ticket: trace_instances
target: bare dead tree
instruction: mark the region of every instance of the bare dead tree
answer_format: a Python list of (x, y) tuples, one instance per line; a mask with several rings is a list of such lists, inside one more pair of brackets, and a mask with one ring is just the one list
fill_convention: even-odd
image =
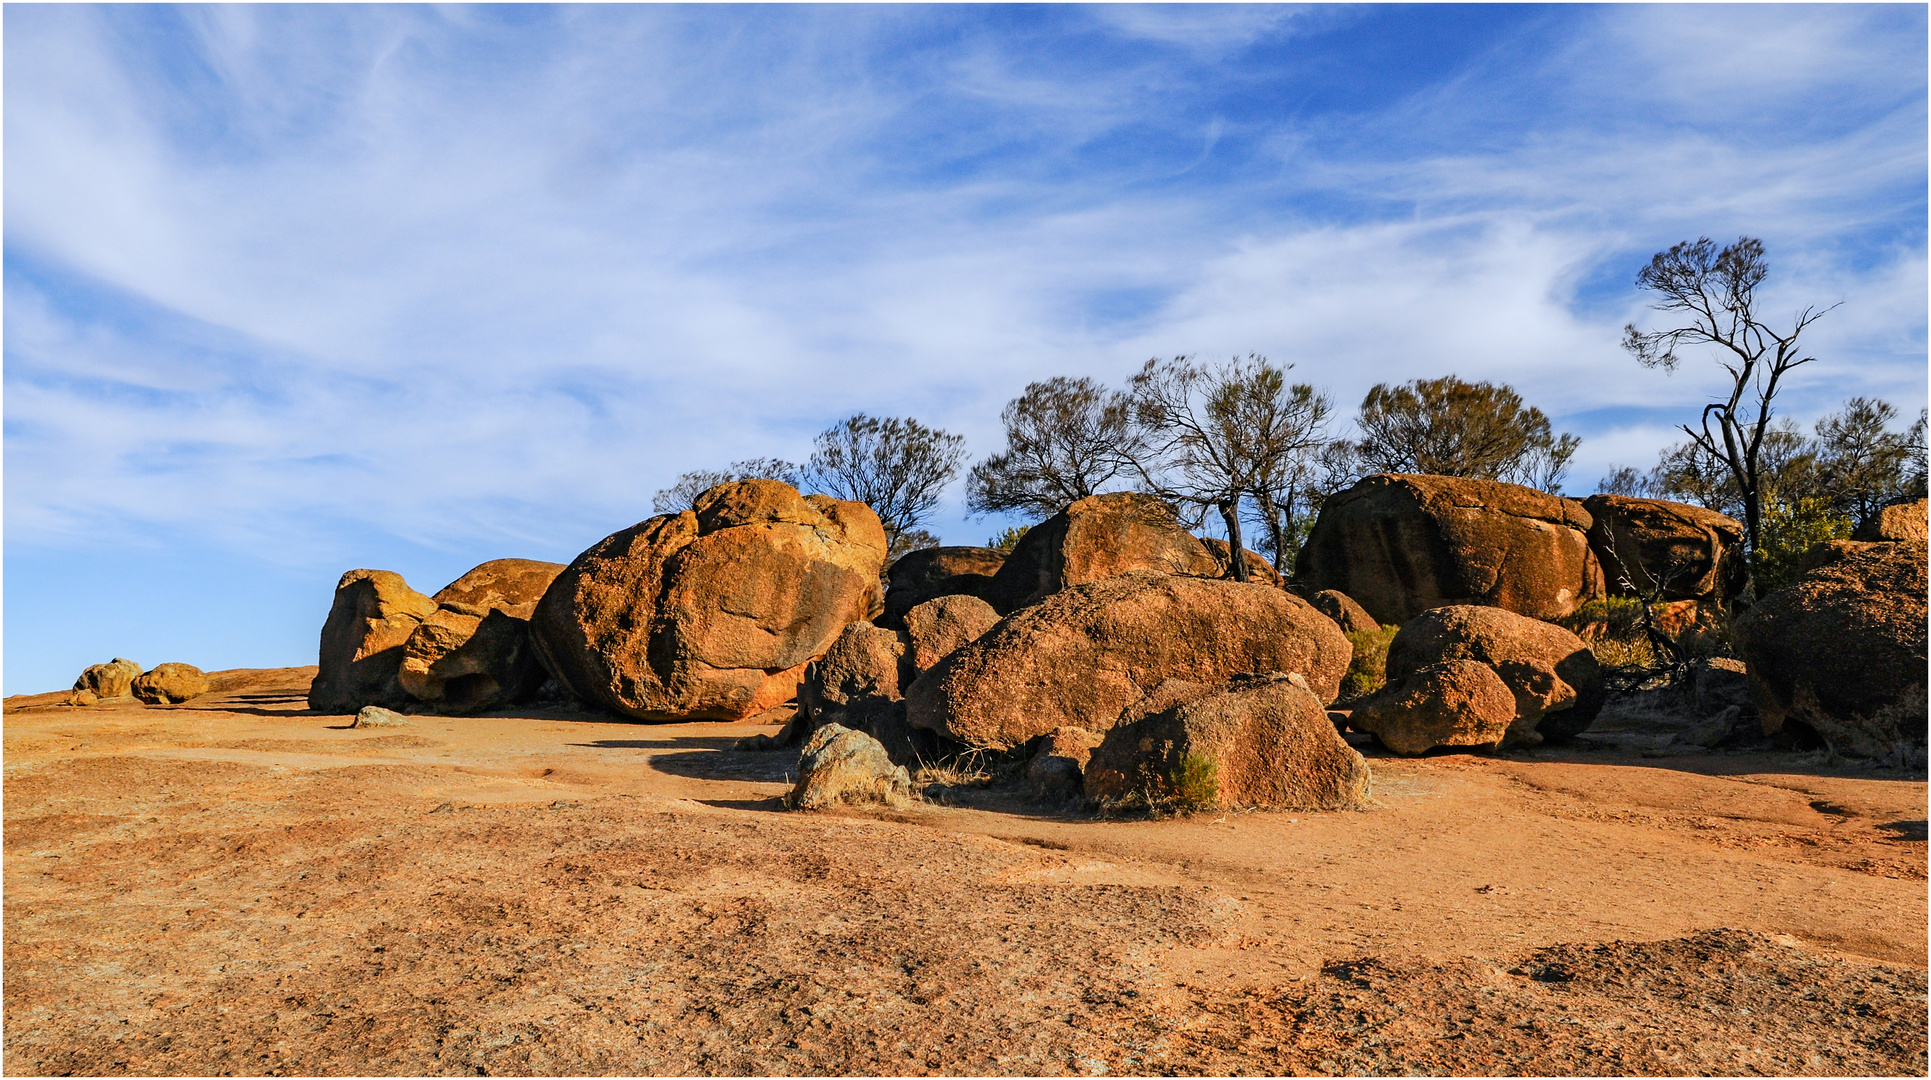
[(944, 487), (955, 477), (964, 456), (964, 437), (927, 427), (912, 418), (873, 418), (860, 412), (817, 435), (813, 452), (802, 474), (805, 484), (834, 497), (867, 503), (879, 516), (890, 543), (889, 558), (894, 559), (908, 550), (936, 545), (938, 539), (920, 527), (936, 507)]
[(1131, 463), (1146, 488), (1174, 503), (1217, 511), (1226, 527), (1231, 551), (1229, 576), (1239, 581), (1249, 580), (1241, 529), (1241, 501), (1259, 491), (1276, 492), (1292, 458), (1318, 445), (1330, 405), (1308, 384), (1287, 384), (1286, 371), (1256, 354), (1215, 367), (1196, 364), (1187, 356), (1149, 360), (1131, 380), (1128, 392), (1137, 434), (1131, 445)]
[(976, 514), (1019, 512), (1043, 520), (1072, 502), (1098, 493), (1102, 487), (1131, 470), (1122, 451), (1130, 436), (1130, 405), (1123, 394), (1108, 391), (1094, 379), (1061, 377), (1029, 384), (1021, 395), (1008, 403), (1000, 415), (1008, 439), (1006, 448), (972, 467), (967, 478), (967, 507)]
[(1626, 326), (1623, 345), (1643, 365), (1673, 372), (1680, 360), (1679, 348), (1709, 345), (1733, 381), (1726, 399), (1704, 405), (1699, 427), (1682, 426), (1694, 444), (1727, 467), (1742, 503), (1746, 541), (1753, 554), (1760, 544), (1763, 503), (1762, 443), (1771, 426), (1773, 400), (1786, 374), (1817, 358), (1802, 354), (1797, 342), (1803, 330), (1834, 307), (1801, 309), (1787, 333), (1777, 333), (1758, 315), (1754, 290), (1767, 278), (1768, 266), (1761, 241), (1745, 236), (1719, 250), (1706, 236), (1657, 253), (1635, 278), (1638, 286), (1659, 295), (1654, 310), (1682, 314), (1687, 325), (1642, 332), (1632, 323)]

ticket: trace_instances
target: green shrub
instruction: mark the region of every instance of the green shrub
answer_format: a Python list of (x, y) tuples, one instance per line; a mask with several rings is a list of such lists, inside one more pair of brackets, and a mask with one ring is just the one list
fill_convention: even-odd
[(1178, 808), (1189, 809), (1209, 808), (1217, 805), (1219, 796), (1217, 763), (1212, 757), (1187, 752), (1169, 778), (1172, 789), (1172, 799)]
[(1385, 669), (1389, 648), (1400, 627), (1395, 626), (1382, 626), (1372, 631), (1348, 632), (1346, 636), (1353, 648), (1353, 656), (1348, 670), (1342, 680), (1339, 697), (1339, 702), (1349, 702), (1363, 698), (1381, 688), (1386, 682)]
[(1030, 528), (1026, 526), (1009, 527), (987, 540), (986, 546), (990, 548), (1007, 554), (1011, 553)]
[(1762, 597), (1793, 582), (1799, 575), (1801, 557), (1814, 545), (1832, 540), (1849, 539), (1853, 525), (1849, 518), (1831, 512), (1828, 502), (1821, 498), (1801, 498), (1785, 502), (1774, 502), (1764, 508), (1760, 528), (1760, 545), (1752, 556), (1752, 575), (1756, 595)]

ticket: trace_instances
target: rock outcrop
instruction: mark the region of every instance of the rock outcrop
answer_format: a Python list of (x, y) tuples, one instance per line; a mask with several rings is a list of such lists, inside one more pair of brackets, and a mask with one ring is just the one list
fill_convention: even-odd
[(1518, 721), (1516, 699), (1510, 688), (1489, 665), (1471, 660), (1449, 660), (1424, 666), (1354, 709), (1347, 722), (1352, 729), (1373, 733), (1383, 746), (1399, 754), (1416, 756), (1436, 747), (1499, 747), (1508, 741), (1511, 727)]
[(1592, 520), (1587, 536), (1600, 564), (1608, 591), (1620, 595), (1660, 595), (1663, 600), (1724, 603), (1736, 596), (1747, 580), (1743, 525), (1724, 515), (1698, 506), (1665, 500), (1598, 494), (1582, 501)]
[(438, 609), (436, 601), (411, 589), (399, 574), (384, 570), (358, 569), (346, 572), (337, 584), (334, 600), (321, 633), (318, 672), (307, 695), (310, 709), (324, 713), (352, 713), (368, 704), (397, 708), (414, 700), (399, 684), (398, 677), (406, 644), (421, 623)]
[(211, 687), (210, 678), (200, 669), (190, 664), (171, 662), (161, 664), (136, 678), (131, 685), (133, 695), (148, 704), (177, 704), (208, 693)]
[(884, 747), (872, 736), (834, 724), (819, 728), (806, 744), (800, 758), (798, 780), (785, 802), (789, 808), (806, 810), (846, 803), (876, 803), (897, 804), (910, 795), (910, 779), (905, 769), (891, 762)]
[(1360, 605), (1344, 593), (1330, 589), (1314, 592), (1308, 599), (1311, 605), (1334, 621), (1344, 633), (1360, 633), (1378, 631), (1381, 625)]
[(1581, 603), (1604, 593), (1603, 574), (1586, 537), (1593, 521), (1581, 503), (1513, 484), (1444, 476), (1383, 474), (1367, 478), (1327, 500), (1296, 562), (1295, 583), (1302, 591), (1338, 590), (1355, 600), (1380, 624), (1401, 625), (1428, 608), (1464, 603), (1493, 606), (1542, 620), (1570, 615)]
[(1101, 732), (1113, 727), (1123, 709), (1169, 678), (1217, 685), (1242, 672), (1299, 672), (1322, 702), (1334, 700), (1352, 649), (1336, 625), (1300, 598), (1269, 585), (1136, 571), (1066, 588), (1006, 618), (979, 639), (955, 651), (917, 679), (906, 692), (910, 723), (970, 746), (1009, 749), (1062, 726)]
[(876, 616), (877, 584), (887, 549), (883, 530), (870, 507), (821, 495), (802, 496), (789, 485), (770, 480), (746, 480), (716, 486), (698, 497), (694, 510), (653, 518), (612, 535), (578, 556), (555, 580), (535, 610), (531, 631), (546, 669), (578, 697), (640, 720), (744, 719), (792, 699), (808, 662), (824, 654), (847, 625)]
[(994, 576), (1005, 562), (1006, 554), (993, 548), (958, 546), (941, 546), (910, 551), (893, 562), (886, 573), (887, 585), (883, 613), (876, 623), (891, 629), (902, 629), (904, 616), (911, 608), (942, 596), (963, 595), (984, 598), (990, 595)]
[(1138, 799), (1153, 805), (1172, 803), (1199, 808), (1267, 807), (1318, 810), (1354, 809), (1367, 803), (1371, 778), (1367, 762), (1340, 737), (1319, 699), (1288, 676), (1272, 674), (1237, 678), (1185, 702), (1110, 729), (1086, 766), (1084, 788), (1087, 799), (1107, 805)]
[(1735, 622), (1736, 649), (1745, 663), (1764, 733), (1773, 736), (1794, 722), (1808, 728), (1844, 754), (1908, 764), (1923, 763), (1926, 745), (1927, 545), (1918, 541), (1873, 543), (1844, 553), (1841, 558), (1803, 574), (1796, 582), (1765, 597)]
[(800, 707), (810, 717), (812, 727), (835, 724), (879, 734), (874, 728), (880, 720), (896, 717), (902, 724), (904, 675), (907, 666), (904, 636), (862, 620), (846, 627), (823, 657), (808, 664), (800, 691)]
[(107, 663), (91, 665), (77, 678), (70, 695), (70, 701), (77, 705), (94, 705), (102, 702), (131, 698), (133, 682), (142, 675), (142, 666), (135, 661), (118, 657)]
[(1182, 526), (1169, 507), (1154, 496), (1124, 492), (1097, 495), (1076, 501), (1050, 519), (1030, 528), (1001, 566), (985, 599), (1003, 614), (1037, 602), (1066, 588), (1137, 570), (1216, 577), (1221, 569), (1208, 548)]
[(1853, 539), (1864, 541), (1910, 541), (1925, 544), (1931, 537), (1931, 520), (1927, 519), (1931, 511), (1931, 504), (1923, 498), (1914, 502), (1898, 503), (1881, 508), (1876, 518), (1854, 534)]
[(498, 559), (478, 565), (432, 597), (439, 605), (408, 638), (397, 678), (404, 690), (439, 713), (458, 714), (500, 709), (529, 698), (547, 678), (529, 635), (529, 620), (543, 594), (564, 567), (560, 564), (520, 559)]
[(1493, 669), (1514, 696), (1515, 708), (1506, 743), (1531, 745), (1544, 739), (1564, 740), (1586, 729), (1599, 713), (1607, 696), (1598, 660), (1578, 636), (1560, 627), (1489, 606), (1460, 605), (1431, 609), (1404, 624), (1390, 646), (1386, 668), (1387, 686), (1368, 701), (1372, 717), (1383, 699), (1398, 699), (1406, 692), (1404, 684), (1430, 666), (1456, 660), (1476, 661)]

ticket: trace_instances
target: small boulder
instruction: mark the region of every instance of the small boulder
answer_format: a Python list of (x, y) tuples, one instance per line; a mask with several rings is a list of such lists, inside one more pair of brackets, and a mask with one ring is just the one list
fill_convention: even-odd
[(1931, 522), (1928, 517), (1931, 507), (1924, 498), (1912, 502), (1898, 503), (1881, 508), (1877, 516), (1854, 535), (1853, 539), (1867, 541), (1910, 541), (1923, 544), (1931, 537)]
[(1348, 719), (1348, 727), (1374, 734), (1380, 743), (1396, 753), (1413, 756), (1437, 747), (1498, 747), (1518, 742), (1539, 743), (1532, 720), (1525, 731), (1519, 727), (1515, 695), (1491, 667), (1478, 661), (1457, 659), (1426, 665), (1354, 709)]
[(1560, 627), (1494, 607), (1459, 605), (1430, 609), (1403, 625), (1390, 646), (1386, 668), (1388, 685), (1381, 693), (1395, 693), (1400, 685), (1424, 667), (1449, 660), (1472, 660), (1491, 666), (1515, 696), (1518, 737), (1531, 729), (1546, 739), (1562, 740), (1584, 731), (1601, 711), (1607, 690), (1596, 657), (1578, 636)]
[(520, 559), (498, 559), (477, 566), (435, 595), (438, 606), (408, 638), (397, 677), (402, 689), (440, 713), (461, 714), (499, 709), (530, 698), (547, 677), (529, 637), (529, 618), (552, 581), (564, 568), (561, 564)]
[(184, 663), (163, 663), (134, 680), (131, 688), (134, 695), (147, 704), (176, 704), (208, 693), (211, 687), (210, 680), (200, 668)]
[(1308, 599), (1313, 606), (1334, 621), (1344, 633), (1356, 633), (1379, 631), (1381, 625), (1360, 605), (1344, 593), (1336, 590), (1328, 589), (1314, 592)]
[(1084, 783), (1084, 771), (1093, 751), (1103, 740), (1104, 736), (1078, 728), (1062, 727), (1041, 738), (1037, 749), (1029, 761), (1026, 776), (1033, 798), (1040, 801), (1061, 801), (1081, 796)]
[(321, 713), (349, 713), (369, 704), (400, 706), (413, 700), (397, 680), (407, 642), (421, 623), (438, 609), (436, 601), (411, 589), (399, 574), (384, 570), (358, 569), (346, 572), (337, 584), (334, 600), (321, 632), (318, 673), (312, 682), (308, 696), (309, 708)]
[(1101, 732), (1115, 725), (1123, 709), (1169, 678), (1216, 684), (1242, 672), (1299, 672), (1323, 703), (1334, 700), (1353, 652), (1334, 622), (1287, 591), (1258, 583), (1137, 571), (1069, 587), (1003, 620), (977, 640), (951, 653), (915, 680), (906, 692), (909, 722), (969, 746), (1010, 749), (1062, 726)]
[(829, 723), (862, 728), (877, 711), (902, 701), (901, 678), (906, 648), (902, 635), (863, 621), (849, 624), (822, 657), (807, 666), (800, 694), (800, 705), (818, 727)]
[(1349, 595), (1380, 624), (1401, 625), (1427, 609), (1448, 605), (1487, 605), (1539, 619), (1561, 619), (1604, 591), (1603, 574), (1586, 536), (1594, 521), (1580, 502), (1503, 482), (1443, 476), (1385, 474), (1372, 476), (1327, 499), (1295, 564), (1294, 583), (1310, 594), (1331, 588)]
[(1000, 617), (990, 604), (973, 596), (951, 595), (925, 602), (907, 612), (904, 621), (909, 647), (906, 655), (915, 673), (922, 673), (959, 648), (976, 640), (996, 625)]
[(882, 803), (893, 805), (903, 802), (910, 793), (910, 779), (904, 767), (893, 764), (881, 742), (864, 733), (833, 724), (818, 729), (807, 743), (800, 757), (798, 779), (785, 804), (791, 809), (815, 809), (842, 803)]
[(377, 706), (366, 706), (357, 713), (356, 718), (350, 726), (355, 729), (410, 726), (410, 721), (403, 714)]
[(1744, 725), (1744, 708), (1734, 705), (1730, 705), (1696, 721), (1676, 736), (1676, 741), (1684, 745), (1704, 749), (1715, 748), (1731, 740)]
[(1075, 501), (1057, 515), (1029, 529), (998, 570), (986, 599), (1004, 615), (1069, 587), (1135, 571), (1218, 577), (1221, 568), (1205, 545), (1182, 526), (1170, 507), (1154, 496), (1130, 491), (1097, 495)]
[(133, 684), (142, 674), (141, 664), (118, 656), (108, 663), (91, 665), (75, 681), (70, 699), (74, 704), (87, 705), (131, 697)]
[(1713, 716), (1729, 708), (1754, 709), (1746, 665), (1740, 660), (1719, 657), (1699, 660), (1692, 663), (1690, 682), (1694, 710), (1698, 716)]
[(647, 720), (748, 719), (794, 698), (808, 662), (825, 654), (847, 625), (877, 615), (879, 574), (887, 551), (884, 530), (870, 507), (817, 494), (805, 496), (779, 481), (756, 479), (718, 485), (698, 497), (693, 510), (655, 517), (606, 538), (577, 557), (551, 584), (532, 617), (532, 636), (545, 667), (573, 694), (623, 715)]
[(1367, 804), (1371, 777), (1367, 762), (1340, 737), (1319, 699), (1281, 674), (1238, 677), (1203, 696), (1109, 730), (1086, 766), (1084, 790), (1088, 800), (1112, 805), (1137, 797), (1152, 805), (1173, 804), (1198, 808), (1263, 807), (1318, 810), (1352, 809)]
[(1922, 763), (1926, 750), (1927, 592), (1927, 547), (1923, 542), (1875, 542), (1801, 575), (1796, 582), (1761, 599), (1735, 622), (1736, 649), (1746, 665), (1764, 735), (1775, 735), (1791, 722), (1807, 726), (1841, 754), (1902, 763)]
[[(1245, 560), (1250, 581), (1266, 583), (1281, 587), (1284, 581), (1271, 562), (1257, 552), (1245, 549)], [(1217, 569), (1216, 576), (1229, 577), (1231, 545), (1225, 540), (1211, 537), (1199, 538), (1215, 560)]]

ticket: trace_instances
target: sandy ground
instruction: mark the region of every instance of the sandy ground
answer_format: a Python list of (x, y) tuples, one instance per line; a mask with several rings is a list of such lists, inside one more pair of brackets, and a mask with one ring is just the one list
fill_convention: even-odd
[(8, 1073), (1507, 1073), (1925, 1074), (1927, 909), (1924, 776), (1861, 771), (1794, 753), (1666, 754), (1659, 733), (1612, 721), (1565, 751), (1373, 759), (1376, 806), (1353, 814), (1254, 813), (1110, 821), (1028, 804), (1016, 790), (956, 789), (925, 805), (802, 815), (779, 808), (796, 753), (733, 752), (744, 725), (640, 725), (561, 711), (473, 718), (416, 717), (408, 728), (357, 730), (303, 710), (309, 669), (223, 674), (215, 694), (180, 707), (63, 707), (51, 695), (7, 700), (5, 718), (4, 1070)]

